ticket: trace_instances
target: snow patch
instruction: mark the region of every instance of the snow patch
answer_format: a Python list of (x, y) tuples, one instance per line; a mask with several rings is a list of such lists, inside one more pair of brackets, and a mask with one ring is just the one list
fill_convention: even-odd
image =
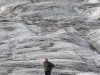
[(100, 37), (100, 29), (93, 29), (95, 30), (91, 30), (89, 33), (88, 35), (87, 33), (87, 38), (89, 42), (91, 42), (96, 49), (98, 49), (98, 54), (100, 51), (100, 39), (99, 41)]
[(89, 18), (96, 19), (100, 18), (100, 7), (94, 7), (96, 8), (91, 8), (91, 9), (86, 11), (85, 13)]
[(0, 9), (0, 14), (1, 14), (8, 8), (5, 6), (1, 6)]
[(85, 73), (77, 74), (78, 75), (98, 75), (96, 73), (88, 72), (89, 73)]
[(100, 1), (96, 0), (85, 0), (85, 2), (90, 3), (98, 3)]
[(97, 3), (99, 1), (97, 0), (89, 0), (89, 3)]

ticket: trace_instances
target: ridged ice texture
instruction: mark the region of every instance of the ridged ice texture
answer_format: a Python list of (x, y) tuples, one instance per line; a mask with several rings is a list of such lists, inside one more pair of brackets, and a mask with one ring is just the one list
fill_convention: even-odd
[(0, 75), (44, 75), (44, 70), (43, 63), (45, 58), (48, 58), (51, 62), (55, 64), (55, 68), (53, 68), (52, 75), (100, 75), (100, 25), (100, 21), (99, 23), (100, 17), (100, 13), (99, 1), (95, 0), (0, 0)]

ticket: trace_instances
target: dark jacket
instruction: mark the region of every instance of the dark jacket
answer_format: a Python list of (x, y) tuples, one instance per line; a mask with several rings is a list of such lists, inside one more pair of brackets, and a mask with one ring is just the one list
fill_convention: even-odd
[(52, 71), (52, 67), (54, 67), (56, 66), (52, 63), (48, 61), (49, 62), (43, 62), (44, 67), (45, 71)]

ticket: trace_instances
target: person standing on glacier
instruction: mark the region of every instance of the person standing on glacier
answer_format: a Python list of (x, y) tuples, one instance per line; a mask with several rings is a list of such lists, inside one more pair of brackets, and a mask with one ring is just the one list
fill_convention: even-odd
[(47, 58), (45, 58), (45, 62), (44, 60), (43, 64), (45, 71), (45, 75), (51, 75), (52, 68), (56, 66), (52, 63), (50, 62), (49, 62)]

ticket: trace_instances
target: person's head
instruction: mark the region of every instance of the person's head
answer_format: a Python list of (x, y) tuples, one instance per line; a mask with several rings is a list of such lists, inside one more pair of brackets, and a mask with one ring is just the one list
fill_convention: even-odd
[(45, 58), (45, 62), (48, 62), (48, 60), (49, 59)]

